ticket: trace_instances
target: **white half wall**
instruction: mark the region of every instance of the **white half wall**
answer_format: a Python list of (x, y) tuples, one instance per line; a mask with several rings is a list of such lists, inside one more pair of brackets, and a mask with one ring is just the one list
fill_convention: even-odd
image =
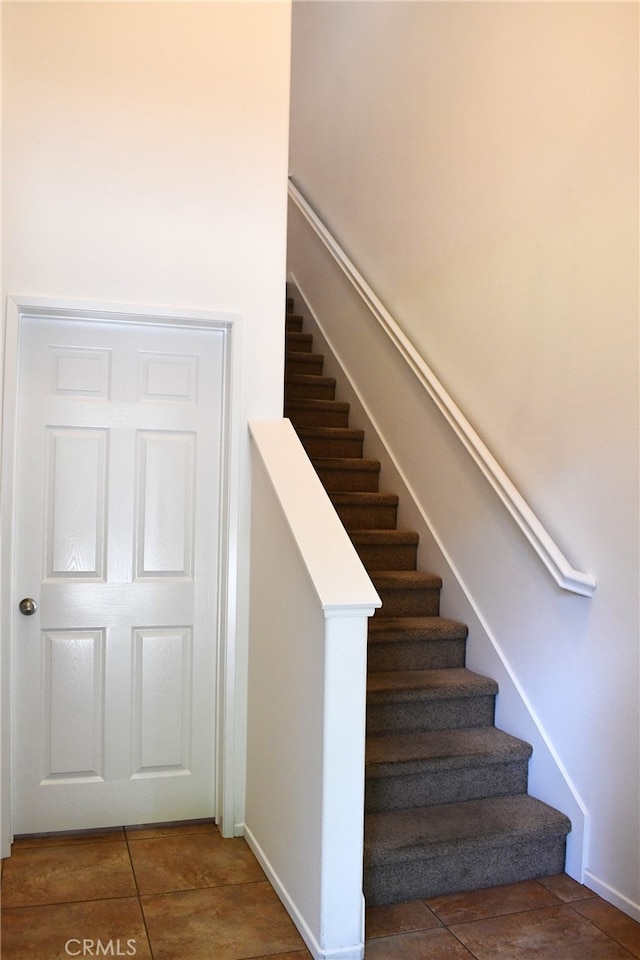
[(363, 881), (367, 620), (381, 602), (289, 420), (251, 422), (254, 445), (252, 492), (252, 577), (249, 664), (248, 763), (245, 835), (316, 960), (360, 960), (364, 955), (364, 914)]
[[(448, 564), (476, 610), (489, 646), (472, 630), (469, 665), (482, 670), (498, 654), (587, 814), (581, 875), (589, 887), (640, 919), (639, 701), (638, 494), (639, 431), (638, 294), (638, 4), (372, 3), (296, 3), (293, 23), (291, 175), (568, 557), (598, 581), (591, 600), (559, 591), (489, 488), (411, 383), (400, 376), (393, 354), (344, 288), (328, 288), (324, 256), (312, 251), (293, 220), (289, 267), (355, 380), (361, 399), (391, 448)], [(531, 770), (533, 792), (552, 801), (554, 780), (534, 754)], [(451, 581), (442, 598), (450, 616), (464, 612), (460, 589)], [(506, 692), (504, 683), (497, 718), (516, 734)], [(421, 560), (431, 562), (428, 539)]]

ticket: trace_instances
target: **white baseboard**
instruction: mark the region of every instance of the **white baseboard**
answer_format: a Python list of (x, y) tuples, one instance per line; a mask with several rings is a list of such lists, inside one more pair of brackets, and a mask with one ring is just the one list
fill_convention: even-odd
[(315, 960), (364, 960), (364, 942), (344, 947), (332, 949), (322, 949), (301, 913), (249, 827), (243, 823), (243, 833), (248, 845), (258, 860), (272, 886), (285, 907)]
[(584, 885), (608, 902), (612, 904), (637, 922), (640, 922), (640, 904), (635, 903), (597, 877), (587, 869), (584, 872), (584, 877), (583, 881)]

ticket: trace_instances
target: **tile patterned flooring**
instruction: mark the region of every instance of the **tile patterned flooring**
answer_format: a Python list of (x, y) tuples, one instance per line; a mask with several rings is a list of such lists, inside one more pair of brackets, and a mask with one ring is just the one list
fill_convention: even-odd
[[(223, 840), (214, 824), (202, 823), (148, 828), (131, 828), (54, 837), (18, 839), (2, 871), (2, 960), (69, 960), (70, 956), (127, 956), (147, 960), (307, 960), (311, 956), (244, 839)], [(565, 874), (466, 894), (456, 894), (366, 911), (366, 959), (372, 960), (631, 960), (640, 958), (640, 925)]]

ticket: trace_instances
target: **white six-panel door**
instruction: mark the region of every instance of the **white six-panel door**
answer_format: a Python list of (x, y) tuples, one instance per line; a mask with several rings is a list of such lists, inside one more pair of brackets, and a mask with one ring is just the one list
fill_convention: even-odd
[(28, 617), (15, 610), (14, 675), (14, 829), (17, 834), (204, 817), (214, 815), (216, 653), (223, 409), (224, 345), (223, 332), (146, 325), (31, 318), (23, 321), (20, 350), (14, 599), (34, 598), (38, 610)]

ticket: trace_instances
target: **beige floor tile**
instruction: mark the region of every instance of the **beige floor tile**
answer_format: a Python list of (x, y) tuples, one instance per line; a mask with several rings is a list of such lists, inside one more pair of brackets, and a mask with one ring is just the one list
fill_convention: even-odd
[(465, 893), (459, 893), (433, 898), (428, 898), (425, 902), (438, 918), (447, 926), (457, 923), (499, 916), (558, 904), (557, 898), (533, 880)]
[(2, 915), (2, 960), (68, 960), (72, 955), (86, 956), (89, 948), (96, 954), (99, 940), (103, 956), (125, 955), (135, 956), (135, 960), (151, 960), (141, 909), (137, 899), (131, 898), (4, 909)]
[(142, 903), (154, 960), (236, 960), (304, 951), (305, 944), (269, 883), (264, 881), (142, 897)]
[(136, 888), (126, 843), (88, 843), (62, 846), (16, 850), (6, 862), (2, 880), (2, 899), (4, 907), (32, 906), (44, 904), (136, 896)]
[(218, 834), (195, 833), (161, 837), (156, 839), (130, 841), (130, 853), (140, 894), (145, 895), (264, 880), (264, 874), (253, 853), (242, 838), (224, 839)]
[(592, 924), (580, 917), (571, 906), (560, 905), (502, 917), (459, 924), (452, 927), (452, 933), (464, 943), (478, 960), (573, 960), (630, 960), (631, 954)]
[(473, 960), (472, 955), (450, 932), (442, 927), (435, 929), (376, 939), (366, 942), (366, 960)]
[(382, 937), (387, 937), (409, 932), (440, 926), (440, 922), (431, 910), (421, 901), (415, 901), (406, 903), (387, 905), (367, 908), (365, 915), (365, 936), (367, 940)]
[(592, 899), (571, 904), (573, 908), (615, 941), (623, 946), (636, 958), (640, 958), (640, 924), (609, 903), (597, 897)]
[(582, 885), (565, 874), (561, 874), (539, 879), (537, 882), (541, 884), (558, 898), (564, 902), (570, 902), (596, 896), (590, 889)]

